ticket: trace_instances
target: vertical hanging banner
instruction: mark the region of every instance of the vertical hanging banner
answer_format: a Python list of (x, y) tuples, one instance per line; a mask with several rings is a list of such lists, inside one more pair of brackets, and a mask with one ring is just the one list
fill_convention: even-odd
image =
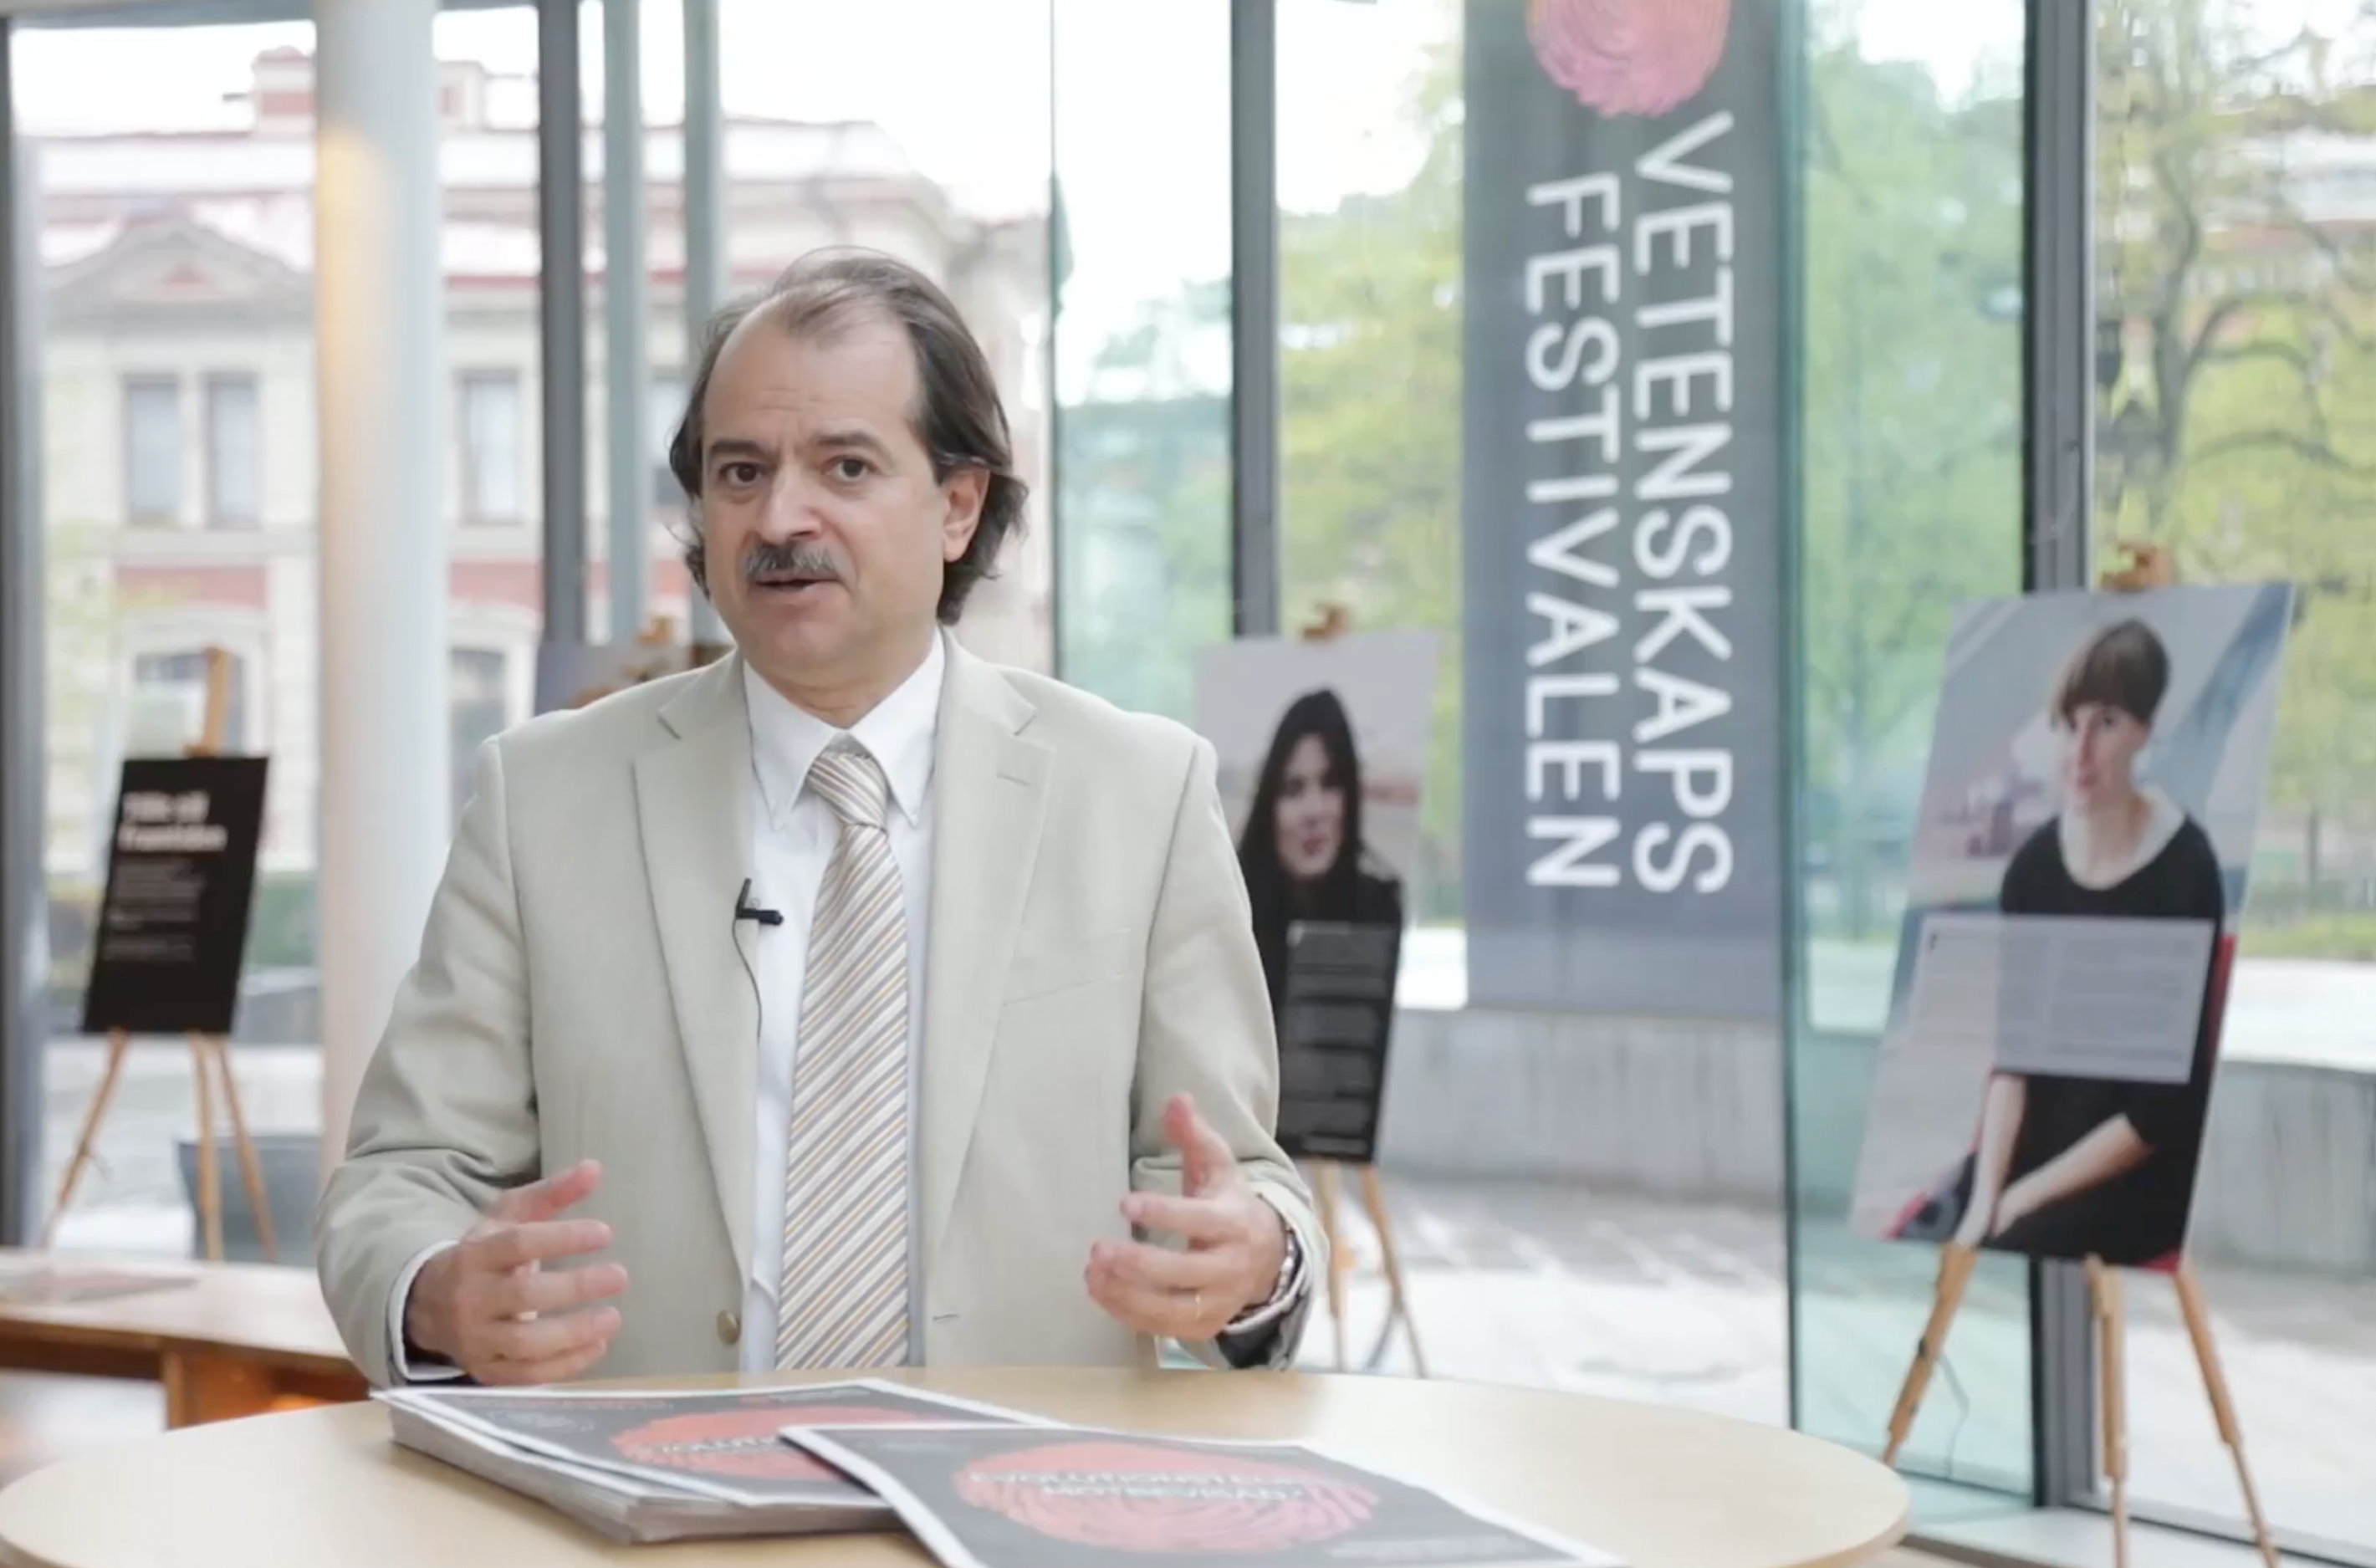
[(1776, 7), (1738, 0), (1469, 0), (1467, 8), (1464, 489), (1464, 861), (1469, 1000), (1479, 1005), (1778, 1019), (1781, 991), (1782, 799), (1782, 249)]

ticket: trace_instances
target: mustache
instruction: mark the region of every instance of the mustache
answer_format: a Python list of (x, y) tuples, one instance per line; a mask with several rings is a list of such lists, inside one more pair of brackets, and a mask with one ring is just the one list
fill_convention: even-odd
[(741, 565), (743, 581), (749, 583), (770, 577), (795, 576), (838, 580), (841, 572), (831, 552), (820, 542), (810, 540), (795, 540), (778, 542), (754, 538), (745, 549)]

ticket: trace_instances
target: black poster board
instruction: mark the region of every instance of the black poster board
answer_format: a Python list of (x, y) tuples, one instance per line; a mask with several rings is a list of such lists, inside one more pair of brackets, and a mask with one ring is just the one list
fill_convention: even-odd
[(200, 756), (128, 760), (123, 766), (105, 890), (98, 915), (82, 1022), (83, 1033), (229, 1035), (232, 1028), (264, 816), (267, 758)]
[(1285, 982), (1278, 1023), (1281, 1075), (1277, 1138), (1291, 1159), (1338, 1159), (1359, 1165), (1374, 1164), (1390, 1043), (1402, 930), (1400, 923), (1294, 922), (1288, 932)]

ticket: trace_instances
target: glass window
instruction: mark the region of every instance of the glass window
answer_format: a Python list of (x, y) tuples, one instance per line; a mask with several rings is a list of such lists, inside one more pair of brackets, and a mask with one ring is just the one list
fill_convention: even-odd
[(253, 374), (218, 374), (208, 376), (205, 385), (208, 450), (208, 523), (214, 528), (254, 527), (261, 518), (261, 426), (258, 381)]
[(462, 428), (462, 490), (465, 522), (475, 524), (511, 524), (524, 520), (523, 485), (527, 469), (521, 383), (518, 374), (505, 369), (464, 372), (460, 379), (460, 414)]
[[(119, 759), (127, 749), (174, 752), (198, 733), (206, 647), (235, 647), (232, 744), (272, 764), (234, 1062), (251, 1125), (302, 1137), (319, 1124), (315, 895), (319, 777), (314, 499), (318, 493), (313, 260), (314, 30), (309, 24), (48, 27), (18, 17), (12, 49), (14, 106), (41, 168), (33, 377), (39, 389), (48, 581), (44, 642), (52, 1018), (77, 1018)], [(466, 368), (535, 364), (539, 297), (535, 12), (525, 6), (441, 13), (434, 27), (445, 104), (445, 289), (448, 362)], [(193, 1228), (175, 1145), (192, 1124), (191, 1078), (185, 1067), (118, 1101), (59, 1241), (63, 1247), (187, 1254)], [(540, 602), (537, 530), (516, 528), (476, 534), (453, 552), (450, 602), (472, 622), (531, 638)], [(475, 497), (516, 522), (531, 515), (536, 477), (526, 383), (480, 411), (485, 480)], [(44, 1202), (73, 1147), (102, 1048), (60, 1028), (47, 1048), (52, 1099), (32, 1187)], [(459, 481), (466, 415), (451, 415)], [(126, 523), (194, 525), (132, 535)]]
[(1178, 0), (1118, 7), (1105, 0), (1055, 0), (1055, 47), (1054, 382), (1058, 407), (1061, 601), (1059, 673), (1126, 707), (1189, 719), (1196, 650), (1232, 635), (1230, 9)]
[(183, 461), (180, 385), (173, 376), (127, 375), (124, 382), (125, 517), (129, 522), (171, 525), (180, 520)]
[(471, 794), (480, 747), (508, 727), (512, 717), (509, 683), (510, 657), (502, 649), (458, 647), (452, 650), (450, 661), (450, 696), (452, 795), (453, 820), (459, 821)]
[[(125, 719), (121, 754), (126, 757), (178, 756), (203, 738), (208, 694), (208, 656), (204, 649), (177, 652), (137, 654), (133, 660), (130, 693)], [(230, 663), (220, 751), (229, 754), (244, 754), (247, 742), (244, 663), (233, 655)]]
[[(2298, 618), (2285, 659), (2264, 808), (2253, 846), (2189, 1249), (2215, 1317), (2219, 1348), (2263, 1503), (2289, 1543), (2338, 1555), (2376, 1550), (2376, 1467), (2348, 1437), (2376, 1403), (2376, 1231), (2370, 1228), (2366, 1150), (2376, 1138), (2376, 1063), (2367, 1022), (2376, 1004), (2376, 253), (2369, 244), (2376, 188), (2376, 11), (2349, 0), (2097, 0), (2094, 286), (2097, 326), (2094, 540), (2100, 567), (2123, 538), (2171, 549), (2182, 582), (2292, 580)], [(2146, 1277), (2129, 1289), (2131, 1491), (2142, 1507), (2236, 1529), (2242, 1500), (2165, 1282)]]
[(684, 411), (685, 381), (682, 372), (662, 372), (654, 377), (648, 398), (649, 446), (654, 466), (654, 505), (665, 509), (682, 508), (684, 494), (669, 466), (668, 451), (677, 425)]
[(1444, 658), (1437, 691), (1419, 864), (1410, 871), (1419, 924), (1436, 929), (1411, 951), (1421, 959), (1457, 938), (1461, 904), (1462, 731), (1460, 700), (1463, 184), (1461, 129), (1464, 53), (1458, 9), (1415, 0), (1351, 8), (1333, 0), (1291, 0), (1280, 7), (1279, 178), (1281, 214), (1281, 609), (1289, 629), (1310, 624), (1324, 604), (1342, 605), (1354, 630), (1430, 629), (1441, 634)]
[[(1050, 0), (719, 0), (720, 87), (727, 181), (727, 298), (764, 286), (791, 259), (822, 246), (850, 243), (882, 249), (916, 266), (943, 287), (984, 350), (1008, 414), (1016, 469), (1030, 490), (1021, 538), (1007, 544), (993, 578), (977, 587), (956, 633), (982, 656), (1043, 671), (1053, 666), (1048, 400), (1033, 361), (1049, 314)], [(653, 366), (683, 364), (685, 339), (676, 270), (676, 196), (659, 183), (671, 166), (683, 77), (676, 59), (647, 47), (644, 101), (654, 149), (647, 163), (657, 217), (650, 246)], [(688, 583), (673, 543), (654, 530), (662, 563), (654, 575), (653, 611), (681, 619)], [(669, 517), (682, 499), (672, 481), (658, 492)]]
[[(1950, 615), (1959, 601), (2022, 590), (2025, 5), (1990, 0), (1944, 9), (1929, 0), (1816, 0), (1810, 12), (1798, 141), (1803, 254), (1798, 383), (1802, 434), (1799, 496), (1800, 731), (1796, 891), (1801, 1006), (1790, 1024), (1787, 1088), (1791, 1131), (1793, 1381), (1801, 1428), (1867, 1451), (1879, 1450), (1930, 1305), (1938, 1252), (1919, 1242), (1874, 1241), (1849, 1229), (1848, 1212), (1882, 1038), (1890, 1023), (1907, 909), (1911, 836), (1935, 716)], [(1981, 1258), (1899, 1464), (1910, 1475), (1978, 1489), (1918, 1487), (1920, 1515), (1932, 1521), (2027, 1505), (2032, 1468), (2028, 1290), (2022, 1261), (1992, 1253)]]

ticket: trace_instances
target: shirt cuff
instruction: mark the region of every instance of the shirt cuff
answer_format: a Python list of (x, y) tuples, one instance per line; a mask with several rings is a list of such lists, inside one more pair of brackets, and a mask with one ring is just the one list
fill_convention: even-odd
[(398, 1384), (457, 1381), (463, 1376), (461, 1370), (449, 1362), (423, 1354), (416, 1360), (408, 1355), (405, 1327), (406, 1312), (411, 1289), (420, 1272), (432, 1258), (454, 1244), (440, 1241), (418, 1252), (400, 1273), (390, 1298), (388, 1316), (389, 1363), (393, 1381)]

